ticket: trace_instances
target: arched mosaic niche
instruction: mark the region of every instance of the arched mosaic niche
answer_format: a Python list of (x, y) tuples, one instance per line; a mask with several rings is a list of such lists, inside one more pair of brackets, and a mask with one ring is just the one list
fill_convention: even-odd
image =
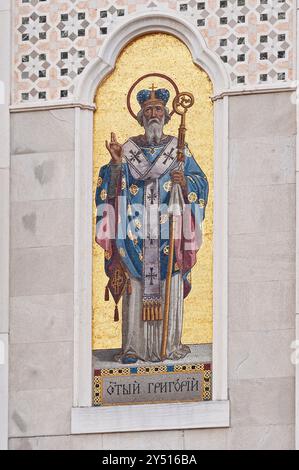
[[(184, 304), (184, 318), (182, 340), (184, 344), (199, 345), (203, 354), (199, 357), (189, 357), (188, 362), (180, 360), (178, 364), (173, 361), (174, 366), (196, 367), (201, 378), (206, 375), (207, 392), (205, 396), (201, 387), (200, 399), (210, 399), (211, 357), (211, 349), (213, 325), (213, 139), (213, 105), (210, 99), (213, 89), (207, 73), (194, 64), (189, 50), (179, 39), (164, 33), (152, 33), (136, 39), (126, 46), (119, 56), (114, 70), (101, 84), (97, 91), (95, 99), (97, 109), (94, 116), (94, 144), (93, 195), (96, 189), (99, 168), (109, 162), (110, 158), (105, 147), (105, 139), (110, 139), (110, 132), (115, 132), (119, 141), (123, 143), (131, 136), (138, 135), (142, 130), (137, 122), (129, 115), (126, 105), (126, 95), (132, 83), (140, 76), (154, 71), (166, 74), (175, 80), (180, 90), (191, 91), (195, 98), (195, 104), (187, 114), (187, 136), (186, 140), (198, 163), (206, 175), (209, 182), (210, 191), (204, 226), (204, 242), (198, 254), (198, 261), (192, 272), (192, 289)], [(97, 371), (113, 367), (111, 359), (116, 350), (122, 348), (122, 322), (113, 322), (114, 303), (104, 301), (104, 288), (108, 281), (103, 269), (104, 261), (104, 252), (94, 241), (93, 252), (93, 332), (94, 368), (97, 372), (95, 378), (95, 392), (100, 398), (95, 398), (95, 404), (102, 404), (103, 392), (103, 373)], [(165, 129), (165, 133), (176, 136), (178, 131), (179, 117), (175, 115)], [(169, 365), (169, 361), (163, 365), (159, 365), (165, 374)], [(157, 80), (156, 87), (165, 86), (165, 82)], [(150, 78), (148, 83), (141, 84), (149, 87), (152, 82)], [(95, 207), (93, 226), (95, 230)], [(207, 363), (205, 371), (203, 362)], [(152, 363), (148, 367), (155, 367)]]

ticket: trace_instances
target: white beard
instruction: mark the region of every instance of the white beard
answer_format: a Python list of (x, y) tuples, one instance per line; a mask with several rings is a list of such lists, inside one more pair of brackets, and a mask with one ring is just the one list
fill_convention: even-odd
[(145, 131), (146, 138), (149, 144), (154, 144), (154, 143), (158, 144), (160, 141), (163, 134), (163, 130), (165, 118), (163, 117), (162, 121), (148, 123), (144, 117), (143, 119), (143, 123)]

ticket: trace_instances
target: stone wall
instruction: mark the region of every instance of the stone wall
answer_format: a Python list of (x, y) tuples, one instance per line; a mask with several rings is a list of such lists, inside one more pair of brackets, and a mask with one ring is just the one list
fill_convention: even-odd
[(227, 429), (159, 431), (77, 436), (70, 436), (70, 414), (72, 403), (73, 361), (73, 249), (74, 147), (75, 131), (73, 110), (37, 111), (12, 114), (11, 201), (10, 398), (9, 444), (11, 449), (139, 449), (290, 449), (294, 448), (295, 400), (294, 368), (290, 360), (290, 344), (295, 338), (295, 165), (296, 111), (289, 92), (229, 97), (229, 377), (229, 396), (231, 403), (231, 427)]
[(73, 269), (74, 211), (73, 207), (74, 187), (74, 110), (56, 110), (20, 113), (12, 115), (11, 182), (11, 253), (10, 286), (11, 299), (10, 308), (10, 426), (9, 432), (11, 436), (66, 434), (70, 433), (70, 411), (72, 404), (73, 358)]

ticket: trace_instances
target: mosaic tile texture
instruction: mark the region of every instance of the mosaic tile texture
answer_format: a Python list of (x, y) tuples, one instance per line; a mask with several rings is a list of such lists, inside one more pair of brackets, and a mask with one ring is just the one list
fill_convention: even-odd
[(116, 24), (132, 13), (159, 9), (175, 11), (198, 28), (210, 49), (218, 54), (227, 68), (233, 87), (252, 87), (262, 84), (271, 86), (294, 80), (293, 43), (295, 0), (208, 0), (202, 1), (190, 0), (185, 2), (170, 0), (149, 1), (139, 0), (15, 0), (15, 57), (13, 87), (13, 102), (17, 103), (30, 101), (66, 99), (72, 97), (74, 78), (81, 73), (89, 62), (95, 58), (102, 44)]
[[(184, 302), (184, 319), (182, 340), (183, 344), (193, 344), (212, 343), (213, 339), (213, 205), (214, 197), (213, 134), (213, 105), (208, 97), (212, 94), (212, 87), (206, 73), (194, 65), (187, 47), (177, 39), (162, 33), (146, 35), (134, 41), (123, 50), (117, 61), (115, 70), (98, 89), (95, 97), (96, 109), (94, 116), (94, 131), (93, 148), (94, 152), (93, 175), (93, 194), (95, 194), (98, 178), (99, 168), (109, 161), (105, 144), (105, 136), (109, 137), (113, 130), (116, 134), (119, 142), (125, 142), (129, 137), (140, 134), (140, 125), (130, 117), (126, 105), (126, 95), (132, 83), (139, 77), (151, 72), (154, 67), (173, 78), (179, 89), (186, 89), (194, 93), (195, 103), (188, 112), (187, 121), (188, 132), (187, 139), (190, 148), (209, 181), (209, 197), (204, 225), (204, 242), (198, 254), (198, 261), (192, 270), (192, 289)], [(121, 328), (122, 314), (118, 323), (113, 321), (114, 304), (112, 299), (108, 302), (104, 300), (104, 287), (107, 283), (107, 277), (103, 271), (104, 251), (95, 241), (95, 234), (93, 236), (93, 349), (102, 349), (121, 348), (122, 340)], [(166, 127), (166, 134), (177, 135), (179, 120), (178, 116), (174, 116)], [(170, 88), (171, 102), (174, 90), (162, 79), (158, 81), (154, 80), (156, 86)], [(141, 89), (150, 86), (153, 81), (145, 79), (140, 84)], [(133, 98), (132, 105), (135, 112), (139, 109), (138, 101)], [(153, 50), (145, 64), (144, 58), (148, 50)], [(160, 44), (159, 48), (154, 47), (156, 43)], [(96, 208), (94, 204), (94, 216), (96, 215)], [(95, 229), (95, 217), (92, 228)]]
[[(117, 369), (94, 369), (93, 400), (93, 406), (137, 404), (156, 402), (195, 401), (208, 401), (212, 399), (212, 363), (197, 363), (195, 364), (181, 364), (157, 366), (149, 366), (125, 367), (121, 366)], [(186, 393), (187, 385), (191, 378), (191, 383), (200, 382), (200, 386), (194, 394)], [(176, 380), (176, 393), (171, 393), (170, 385), (174, 384), (173, 380)], [(115, 393), (117, 397), (114, 401), (111, 397)], [(181, 393), (180, 386), (185, 390), (184, 394)], [(148, 393), (148, 388), (156, 391)], [(135, 391), (139, 393), (131, 393)]]

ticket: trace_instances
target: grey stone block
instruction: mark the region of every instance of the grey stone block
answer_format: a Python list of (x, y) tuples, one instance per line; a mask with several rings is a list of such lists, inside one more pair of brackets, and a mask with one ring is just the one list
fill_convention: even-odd
[(11, 116), (11, 133), (12, 137), (11, 146), (11, 154), (27, 154), (45, 152), (54, 152), (74, 149), (75, 133), (74, 125), (75, 117), (75, 109), (56, 109), (58, 110), (32, 111), (20, 113), (13, 113)]
[(236, 331), (265, 331), (294, 328), (295, 283), (294, 279), (289, 281), (250, 282), (237, 282), (229, 284), (229, 330), (233, 332)]
[(296, 140), (295, 136), (279, 137), (274, 136), (268, 137), (259, 136), (257, 139), (254, 135), (244, 140), (238, 138), (230, 140), (229, 145), (229, 181), (230, 187), (245, 186), (256, 186), (275, 185), (295, 183), (296, 146)]
[(61, 247), (27, 248), (23, 249), (14, 249), (11, 253), (11, 263), (10, 276), (11, 296), (16, 296), (69, 293), (73, 291), (73, 247), (69, 246), (63, 246)]
[(289, 330), (240, 332), (230, 333), (229, 338), (229, 375), (232, 380), (251, 379), (258, 378), (277, 377), (277, 378), (294, 376), (295, 372), (293, 364), (291, 362), (291, 344), (295, 337), (295, 328)]
[(226, 450), (227, 429), (194, 429), (192, 430), (184, 430), (184, 450)]
[(231, 403), (231, 424), (232, 428), (239, 426), (246, 426), (293, 425), (295, 420), (295, 382), (294, 377), (283, 377), (279, 378), (255, 379), (235, 381), (231, 381), (229, 387), (229, 396)]
[(70, 444), (71, 436), (48, 436), (46, 437), (19, 438), (13, 438), (9, 440), (9, 450), (39, 450), (37, 451), (46, 450), (70, 450)]
[(228, 430), (227, 449), (230, 450), (294, 450), (295, 438), (295, 431), (293, 425), (270, 425), (268, 426), (236, 426)]
[(3, 12), (10, 10), (11, 6), (11, 4), (10, 0), (2, 0), (0, 8), (0, 11), (5, 11)]
[(183, 449), (183, 431), (173, 430), (174, 431), (144, 432), (121, 433), (109, 434), (103, 434), (103, 449), (115, 450), (113, 449), (122, 450), (157, 450), (164, 449), (162, 450)]
[(55, 342), (53, 343), (11, 344), (10, 349), (10, 391), (39, 390), (64, 389), (69, 389), (72, 387), (73, 375), (73, 342)]
[(71, 436), (71, 442), (70, 440), (71, 450), (101, 450), (103, 447), (103, 435), (101, 434), (93, 434), (91, 435), (75, 435)]
[(229, 331), (246, 331), (250, 330), (249, 298), (252, 290), (253, 283), (245, 282), (230, 282), (228, 285), (228, 313)]
[(7, 333), (9, 329), (9, 257), (10, 235), (9, 206), (9, 169), (0, 169), (0, 221), (1, 226), (0, 231), (0, 307), (0, 333)]
[(55, 389), (53, 390), (36, 390), (12, 392), (10, 395), (10, 408), (9, 431), (9, 437), (35, 436), (64, 435), (70, 434), (70, 419), (72, 403), (72, 389)]
[(69, 245), (73, 245), (74, 215), (74, 202), (71, 198), (61, 200), (37, 201), (15, 202), (11, 204), (11, 244), (12, 248), (52, 246)]
[(295, 203), (296, 191), (295, 184), (288, 185), (256, 186), (237, 187), (229, 190), (229, 234), (250, 233), (261, 233), (295, 231)]
[(229, 237), (229, 253), (228, 257), (229, 269), (229, 282), (253, 282), (276, 281), (283, 281), (295, 279), (295, 234), (291, 232), (264, 233), (231, 235)]
[(74, 151), (65, 151), (63, 152), (40, 153), (25, 155), (12, 155), (11, 160), (11, 201), (23, 201), (74, 198)]
[(291, 136), (296, 134), (296, 107), (291, 101), (291, 93), (284, 92), (280, 93), (257, 94), (229, 97), (229, 135), (230, 139), (249, 139), (270, 136), (276, 137), (279, 136)]
[(69, 341), (73, 341), (73, 294), (58, 294), (56, 295), (24, 296), (11, 298), (10, 305), (10, 340), (11, 344), (18, 343), (33, 343)]

